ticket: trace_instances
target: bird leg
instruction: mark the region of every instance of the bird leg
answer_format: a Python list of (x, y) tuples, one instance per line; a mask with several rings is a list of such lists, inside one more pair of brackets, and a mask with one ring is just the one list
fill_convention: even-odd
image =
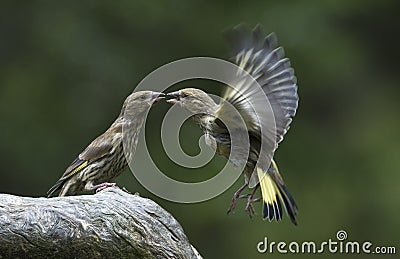
[(106, 182), (96, 185), (92, 186), (91, 189), (96, 191), (96, 193), (97, 193), (105, 189), (111, 187), (113, 187), (117, 184), (115, 183), (111, 183)]
[(253, 198), (259, 186), (258, 184), (249, 195), (244, 195), (243, 199), (244, 198), (247, 198), (247, 203), (245, 209), (245, 210), (249, 215), (251, 219), (253, 217), (255, 212), (253, 207), (251, 203), (258, 202), (262, 199), (260, 198)]
[(228, 214), (233, 211), (236, 206), (236, 202), (238, 198), (239, 198), (241, 193), (248, 185), (246, 182), (243, 186), (242, 186), (235, 192), (229, 207), (227, 213)]

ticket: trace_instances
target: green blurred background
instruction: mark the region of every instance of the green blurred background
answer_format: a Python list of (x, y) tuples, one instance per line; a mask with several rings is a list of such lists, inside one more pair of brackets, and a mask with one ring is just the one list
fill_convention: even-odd
[[(181, 58), (196, 56), (228, 57), (226, 43), (220, 31), (244, 21), (253, 26), (260, 21), (268, 32), (274, 31), (296, 71), (299, 86), (300, 106), (292, 127), (276, 153), (281, 172), (299, 206), (298, 227), (293, 227), (287, 217), (281, 223), (261, 221), (261, 205), (257, 204), (257, 217), (251, 221), (243, 210), (245, 202), (241, 201), (234, 214), (227, 216), (226, 211), (233, 193), (242, 184), (243, 178), (218, 198), (196, 204), (178, 204), (160, 199), (143, 188), (128, 171), (116, 181), (131, 191), (153, 199), (173, 214), (182, 225), (194, 245), (205, 258), (273, 258), (283, 256), (278, 254), (259, 254), (255, 246), (266, 237), (271, 241), (299, 241), (312, 240), (318, 242), (334, 239), (339, 228), (347, 231), (349, 240), (370, 241), (375, 245), (399, 246), (400, 147), (399, 56), (400, 36), (399, 1), (218, 1), (96, 1), (2, 1), (0, 5), (0, 143), (1, 171), (0, 192), (26, 196), (43, 196), (78, 154), (115, 119), (125, 98), (147, 74), (162, 65)], [(157, 163), (170, 177), (192, 181), (207, 179), (225, 164), (225, 160), (217, 156), (208, 166), (194, 171), (177, 167), (165, 156), (159, 142), (159, 133), (153, 130), (149, 145)], [(189, 121), (181, 131), (184, 150), (191, 154), (198, 152), (197, 140), (192, 137), (202, 133)], [(148, 123), (156, 129), (169, 106), (164, 103), (152, 109)], [(198, 82), (199, 87), (212, 88), (211, 92), (218, 93), (220, 85)], [(326, 257), (340, 257), (344, 255), (324, 253)], [(291, 255), (308, 257), (312, 255)]]

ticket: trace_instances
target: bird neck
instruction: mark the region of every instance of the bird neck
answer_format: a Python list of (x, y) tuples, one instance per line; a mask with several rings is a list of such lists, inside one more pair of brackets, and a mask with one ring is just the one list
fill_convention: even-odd
[(208, 132), (212, 131), (212, 127), (211, 129), (214, 119), (215, 121), (215, 117), (214, 115), (206, 114), (197, 114), (193, 116), (194, 121), (196, 122), (205, 133)]

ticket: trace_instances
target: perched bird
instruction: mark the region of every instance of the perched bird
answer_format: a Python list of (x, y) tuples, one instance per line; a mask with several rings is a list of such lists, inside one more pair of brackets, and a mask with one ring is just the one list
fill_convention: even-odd
[[(237, 198), (247, 198), (246, 210), (252, 218), (254, 211), (252, 203), (263, 200), (263, 218), (270, 221), (274, 219), (278, 221), (282, 219), (282, 211), (284, 207), (292, 222), (297, 225), (295, 217), (298, 211), (297, 205), (286, 187), (275, 162), (272, 157), (274, 152), (286, 133), (298, 107), (297, 80), (288, 58), (285, 58), (282, 47), (277, 47), (277, 39), (273, 33), (265, 37), (262, 27), (258, 25), (252, 30), (245, 26), (241, 25), (234, 28), (230, 34), (230, 40), (233, 45), (233, 55), (232, 62), (239, 67), (237, 74), (240, 78), (241, 71), (245, 71), (263, 88), (257, 93), (254, 85), (248, 79), (237, 80), (235, 88), (225, 86), (222, 97), (223, 101), (218, 104), (204, 91), (194, 88), (187, 88), (167, 94), (175, 98), (166, 101), (173, 104), (178, 104), (184, 109), (190, 112), (205, 134), (206, 143), (215, 147), (217, 153), (229, 159), (231, 151), (232, 136), (228, 130), (229, 124), (233, 125), (233, 131), (239, 132), (238, 136), (248, 135), (249, 151), (239, 161), (236, 157), (229, 160), (235, 165), (244, 164), (245, 183), (233, 196), (228, 213), (235, 209)], [(260, 159), (261, 135), (262, 128), (268, 128), (270, 123), (269, 119), (255, 116), (255, 112), (252, 106), (266, 111), (268, 107), (275, 119), (275, 130), (272, 135), (267, 141), (267, 146), (270, 150), (271, 157), (257, 164)], [(246, 127), (237, 126), (236, 117), (229, 111), (227, 102), (231, 103), (241, 116)], [(257, 177), (255, 187), (249, 195), (241, 195), (242, 191), (248, 187), (253, 174)], [(261, 187), (262, 198), (253, 198), (258, 187)], [(267, 102), (261, 102), (260, 93), (268, 99), (270, 106), (266, 107)]]
[[(89, 144), (85, 150), (75, 159), (62, 176), (48, 192), (48, 197), (51, 197), (57, 190), (61, 189), (59, 196), (76, 195), (84, 191), (94, 190), (98, 191), (115, 184), (107, 182), (117, 177), (127, 166), (128, 162), (125, 155), (131, 157), (137, 143), (139, 134), (145, 119), (146, 114), (153, 104), (163, 98), (163, 94), (158, 92), (146, 91), (133, 92), (126, 99), (118, 117), (106, 131)], [(124, 153), (123, 143), (129, 146), (125, 150), (127, 154)]]

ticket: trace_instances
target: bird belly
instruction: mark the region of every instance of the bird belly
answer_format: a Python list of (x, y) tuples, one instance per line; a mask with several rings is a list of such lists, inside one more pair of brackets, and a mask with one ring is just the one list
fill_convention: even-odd
[(206, 133), (206, 143), (216, 149), (216, 153), (228, 159), (234, 166), (239, 168), (243, 168), (244, 178), (245, 176), (245, 182), (248, 182), (254, 170), (256, 163), (258, 159), (258, 154), (257, 150), (250, 145), (250, 149), (248, 149), (248, 144), (238, 145), (234, 147), (234, 151), (231, 155), (231, 142), (229, 134), (222, 134), (215, 136)]
[(222, 135), (218, 136), (206, 135), (206, 143), (215, 148), (217, 154), (218, 154), (228, 159), (234, 166), (238, 167), (242, 167), (246, 163), (247, 157), (246, 153), (242, 150), (242, 148), (236, 150), (231, 154), (231, 141), (229, 135)]

